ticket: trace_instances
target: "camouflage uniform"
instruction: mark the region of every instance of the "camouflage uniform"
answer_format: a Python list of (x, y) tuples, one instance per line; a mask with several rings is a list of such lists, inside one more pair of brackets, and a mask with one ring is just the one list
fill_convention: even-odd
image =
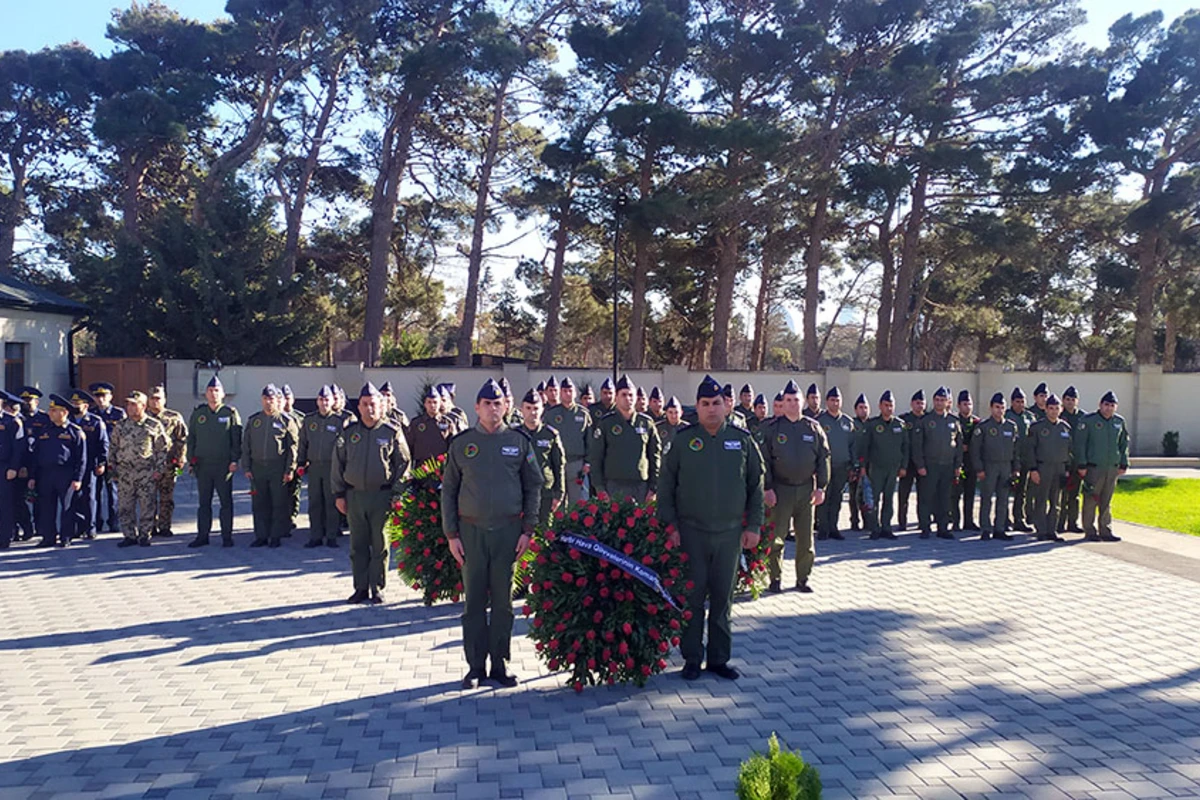
[(115, 475), (118, 487), (119, 514), (122, 533), (127, 541), (147, 541), (153, 526), (156, 488), (153, 476), (165, 470), (170, 443), (162, 424), (148, 413), (139, 421), (127, 418), (116, 423), (110, 447), (109, 464)]
[(175, 506), (174, 494), (176, 481), (176, 470), (181, 468), (186, 462), (186, 447), (188, 432), (186, 422), (179, 412), (165, 408), (159, 414), (155, 414), (147, 409), (146, 414), (160, 422), (168, 439), (169, 445), (166, 464), (158, 480), (154, 482), (155, 508), (153, 530), (154, 534), (170, 534)]

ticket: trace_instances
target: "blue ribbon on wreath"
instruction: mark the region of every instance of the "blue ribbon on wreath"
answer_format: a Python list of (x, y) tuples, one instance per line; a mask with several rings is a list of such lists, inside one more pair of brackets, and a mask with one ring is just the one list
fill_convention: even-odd
[(558, 535), (557, 540), (567, 546), (607, 561), (633, 576), (660, 595), (673, 609), (680, 611), (680, 607), (663, 584), (658, 573), (631, 557), (593, 539), (572, 534)]

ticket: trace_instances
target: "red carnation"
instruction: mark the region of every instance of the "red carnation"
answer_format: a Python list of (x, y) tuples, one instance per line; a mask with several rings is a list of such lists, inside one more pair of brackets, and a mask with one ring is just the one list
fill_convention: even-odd
[(523, 615), (528, 616), (532, 613), (532, 607), (527, 604), (523, 606), (522, 611)]
[(594, 624), (599, 624), (603, 620), (604, 616), (603, 612), (598, 610), (593, 614), (593, 620)]
[(622, 625), (622, 630), (626, 636), (631, 635), (633, 631), (632, 625), (627, 622)]
[(649, 532), (645, 538), (647, 542), (651, 543), (655, 543), (657, 540), (657, 535), (653, 532)]
[(613, 631), (606, 631), (604, 634), (604, 639), (609, 642), (615, 641), (615, 635)]
[(599, 593), (602, 598), (606, 598), (610, 595), (610, 590), (606, 587), (602, 587)]
[(593, 658), (589, 658), (586, 663), (588, 669), (594, 671), (596, 667), (596, 660)]
[(590, 528), (594, 526), (595, 522), (594, 518), (591, 515), (584, 517), (583, 523), (585, 527)]
[(652, 668), (648, 665), (643, 665), (641, 669), (643, 676), (650, 676), (652, 673)]
[(646, 610), (650, 615), (656, 615), (658, 612), (658, 606), (652, 603), (647, 605)]
[[(576, 693), (581, 693), (584, 687), (582, 681), (578, 680), (575, 680), (572, 685), (573, 688)], [(579, 481), (582, 482), (582, 480)]]
[(596, 634), (594, 630), (589, 629), (585, 634), (585, 638), (589, 641), (595, 641)]
[(631, 517), (626, 517), (625, 522), (625, 526), (628, 528), (632, 528), (636, 526), (636, 521), (634, 517), (630, 516)]
[(642, 557), (642, 563), (648, 566), (653, 564), (654, 560), (652, 556), (648, 555)]
[(591, 606), (594, 602), (594, 598), (590, 595), (583, 597), (582, 605), (585, 607)]
[(659, 642), (659, 650), (661, 653), (665, 653), (669, 651), (669, 644), (665, 641)]
[(587, 586), (587, 578), (583, 577), (579, 577), (575, 582), (576, 587), (581, 589)]
[(677, 619), (671, 619), (669, 622), (669, 626), (674, 630), (678, 630), (682, 627)]
[(597, 513), (599, 509), (596, 504), (593, 503), (588, 505), (587, 509), (589, 513), (593, 515)]
[(533, 624), (534, 628), (541, 628), (544, 624), (544, 620), (539, 617), (534, 619)]
[(553, 602), (548, 600), (543, 602), (542, 607), (543, 611), (550, 611), (553, 607)]
[(568, 553), (569, 557), (573, 560), (579, 560), (581, 553), (577, 549), (571, 548)]
[(634, 547), (632, 543), (626, 543), (623, 549), (625, 554), (629, 555), (633, 553)]
[(557, 659), (552, 658), (548, 663), (548, 667), (551, 671), (555, 671), (559, 668), (559, 663)]
[(570, 664), (574, 664), (577, 659), (577, 656), (575, 652), (569, 652), (565, 658), (566, 663)]
[(618, 648), (618, 653), (625, 656), (628, 652), (628, 644), (625, 642), (620, 642)]
[(567, 572), (563, 572), (561, 576), (562, 583), (574, 583), (574, 577), (571, 573)]

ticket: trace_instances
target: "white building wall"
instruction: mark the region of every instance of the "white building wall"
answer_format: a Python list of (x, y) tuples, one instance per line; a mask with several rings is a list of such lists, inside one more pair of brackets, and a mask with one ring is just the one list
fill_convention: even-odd
[(68, 359), (68, 340), (73, 321), (72, 316), (10, 309), (0, 309), (0, 356), (4, 351), (3, 345), (9, 343), (24, 343), (28, 345), (26, 349), (25, 383), (38, 388), (44, 393), (62, 392), (71, 387)]

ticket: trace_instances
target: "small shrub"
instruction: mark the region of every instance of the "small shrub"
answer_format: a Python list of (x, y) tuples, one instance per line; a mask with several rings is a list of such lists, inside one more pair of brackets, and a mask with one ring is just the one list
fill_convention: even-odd
[(819, 800), (822, 788), (817, 768), (805, 762), (798, 751), (782, 750), (777, 735), (773, 733), (769, 740), (767, 754), (756, 753), (741, 765), (738, 778), (737, 794), (738, 800)]
[(1178, 431), (1168, 431), (1164, 433), (1162, 441), (1162, 448), (1164, 456), (1173, 457), (1179, 455), (1179, 437), (1180, 435)]

